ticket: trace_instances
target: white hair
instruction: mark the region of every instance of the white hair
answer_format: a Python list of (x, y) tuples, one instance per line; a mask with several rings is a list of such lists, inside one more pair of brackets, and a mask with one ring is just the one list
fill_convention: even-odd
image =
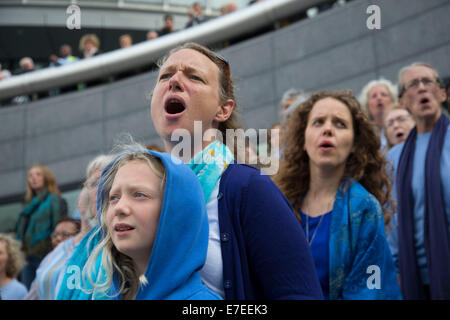
[(393, 104), (397, 103), (397, 89), (394, 84), (390, 81), (384, 78), (379, 78), (381, 79), (371, 81), (366, 84), (361, 91), (361, 92), (358, 99), (360, 103), (362, 110), (368, 115), (371, 120), (373, 118), (372, 117), (369, 112), (368, 107), (368, 95), (370, 91), (373, 87), (377, 85), (381, 85), (385, 86), (388, 90), (390, 94), (392, 101)]

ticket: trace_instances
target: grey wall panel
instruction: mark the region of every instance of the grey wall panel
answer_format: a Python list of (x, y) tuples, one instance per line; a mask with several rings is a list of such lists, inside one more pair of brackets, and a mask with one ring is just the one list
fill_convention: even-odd
[(249, 109), (260, 108), (266, 107), (269, 103), (273, 102), (275, 98), (275, 94), (274, 90), (275, 88), (274, 83), (272, 77), (272, 73), (262, 73), (251, 77), (245, 78), (238, 82), (238, 89), (236, 94), (237, 98), (237, 102), (242, 113)]
[(16, 169), (20, 169), (24, 165), (23, 160), (23, 147), (24, 141), (21, 139), (17, 139), (13, 140), (6, 141), (1, 143), (0, 171), (3, 172)]
[(105, 116), (109, 117), (120, 114), (132, 112), (150, 106), (149, 94), (152, 90), (156, 80), (156, 76), (151, 77), (147, 76), (145, 77), (139, 77), (139, 80), (127, 80), (116, 83), (109, 88), (105, 88)]
[[(79, 154), (75, 156), (60, 161), (49, 163), (48, 166), (54, 173), (57, 178), (57, 183), (60, 185), (71, 183), (84, 181), (85, 176), (86, 172), (86, 168), (90, 161), (103, 152), (97, 151), (99, 152), (84, 154)], [(81, 183), (80, 186), (81, 189)]]
[(34, 108), (30, 108), (27, 112), (27, 136), (33, 136), (48, 133), (57, 130), (63, 130), (95, 121), (101, 121), (102, 117), (102, 113), (103, 97), (99, 90), (93, 91), (88, 90), (86, 93), (81, 95), (76, 93), (68, 95), (67, 99), (60, 99), (62, 96), (56, 101), (49, 103), (45, 100), (39, 101)]
[(230, 64), (232, 75), (235, 80), (261, 73), (273, 68), (274, 59), (273, 52), (272, 43), (270, 35), (246, 41), (225, 49), (220, 52), (227, 59)]
[(24, 192), (26, 191), (26, 176), (27, 172), (22, 169), (18, 170), (4, 171), (0, 172), (0, 195), (4, 196), (8, 195), (12, 195)]
[(113, 145), (114, 139), (118, 138), (121, 134), (130, 133), (137, 140), (145, 138), (151, 136), (156, 135), (156, 132), (152, 122), (150, 112), (150, 108), (148, 107), (119, 117), (108, 119), (105, 124), (106, 129), (105, 133), (106, 143), (106, 148), (111, 148)]
[(282, 87), (283, 91), (277, 93), (280, 97), (285, 89), (291, 86), (295, 86), (307, 90), (316, 90), (324, 86), (328, 86), (334, 83), (337, 83), (352, 76), (357, 77), (369, 71), (375, 67), (375, 62), (372, 47), (372, 42), (370, 38), (363, 38), (363, 39), (340, 46), (334, 48), (330, 50), (282, 67), (276, 70), (276, 82), (281, 83), (288, 81), (289, 85)]
[(11, 139), (19, 139), (23, 137), (25, 133), (25, 114), (26, 106), (20, 106), (16, 108), (8, 108), (0, 109), (0, 147), (3, 141), (7, 141)]
[(331, 11), (327, 11), (322, 14), (298, 24), (293, 25), (281, 30), (273, 37), (276, 62), (276, 66), (281, 66), (299, 59), (303, 59), (315, 54), (329, 49), (347, 42), (352, 41), (370, 33), (366, 26), (366, 22), (367, 16), (365, 12), (367, 6), (364, 1), (357, 1), (351, 5)]
[(274, 112), (273, 107), (269, 106), (270, 107), (263, 106), (263, 107), (251, 110), (246, 112), (242, 114), (244, 121), (243, 125), (245, 129), (253, 128), (257, 129), (262, 128), (268, 128), (274, 123), (278, 121), (278, 119), (274, 117)]
[(448, 0), (393, 0), (366, 0), (367, 6), (370, 4), (378, 5), (380, 7), (381, 15), (381, 25), (382, 29), (393, 24), (401, 23), (404, 20), (409, 19), (415, 16), (419, 16), (425, 13), (430, 10), (433, 10), (437, 7), (441, 7), (444, 5), (448, 4)]
[(102, 140), (100, 138), (102, 134), (101, 122), (96, 123), (90, 124), (64, 130), (49, 133), (27, 138), (25, 142), (25, 166), (27, 167), (35, 162), (45, 164), (63, 160), (64, 159), (75, 157), (85, 153), (91, 153), (102, 149)]
[(379, 65), (384, 65), (426, 52), (433, 48), (439, 47), (446, 43), (450, 43), (450, 2), (443, 6), (438, 7), (431, 11), (427, 11), (420, 15), (410, 19), (405, 20), (403, 23), (390, 27), (386, 30), (382, 29), (383, 32), (375, 32), (375, 51)]

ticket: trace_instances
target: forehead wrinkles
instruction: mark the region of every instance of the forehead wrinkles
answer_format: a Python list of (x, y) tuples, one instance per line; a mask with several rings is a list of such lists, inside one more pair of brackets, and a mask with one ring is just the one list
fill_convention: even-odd
[(182, 49), (171, 54), (166, 60), (161, 67), (160, 70), (180, 69), (181, 70), (196, 70), (200, 71), (204, 73), (211, 73), (214, 69), (216, 75), (216, 79), (219, 80), (219, 69), (217, 65), (206, 56), (194, 50), (190, 49)]
[(411, 81), (415, 79), (424, 78), (422, 77), (436, 78), (438, 77), (437, 72), (434, 70), (424, 66), (414, 66), (404, 71), (401, 78), (403, 86), (407, 84)]

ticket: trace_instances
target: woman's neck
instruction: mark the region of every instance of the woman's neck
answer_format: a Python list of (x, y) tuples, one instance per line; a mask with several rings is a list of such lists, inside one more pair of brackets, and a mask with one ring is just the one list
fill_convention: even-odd
[(310, 179), (309, 188), (306, 195), (303, 200), (301, 208), (304, 213), (310, 216), (318, 216), (330, 211), (332, 209), (336, 193), (340, 184), (343, 174), (344, 167), (337, 170), (332, 168), (328, 170), (316, 168), (315, 169), (311, 168), (310, 173)]

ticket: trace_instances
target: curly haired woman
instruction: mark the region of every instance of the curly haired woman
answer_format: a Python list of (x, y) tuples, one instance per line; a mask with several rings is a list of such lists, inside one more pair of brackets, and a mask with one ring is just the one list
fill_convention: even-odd
[(0, 300), (21, 300), (26, 295), (27, 291), (26, 287), (16, 279), (24, 264), (24, 256), (20, 249), (20, 243), (8, 235), (0, 233)]
[(389, 195), (391, 183), (385, 170), (386, 162), (380, 150), (380, 144), (373, 127), (368, 118), (361, 110), (359, 103), (350, 91), (331, 92), (323, 91), (314, 94), (294, 111), (289, 120), (286, 135), (286, 151), (281, 163), (279, 172), (274, 178), (275, 182), (284, 193), (293, 206), (307, 236), (325, 298), (331, 299), (397, 299), (401, 298), (392, 257), (385, 235), (385, 225), (389, 220), (389, 209), (392, 205)]

